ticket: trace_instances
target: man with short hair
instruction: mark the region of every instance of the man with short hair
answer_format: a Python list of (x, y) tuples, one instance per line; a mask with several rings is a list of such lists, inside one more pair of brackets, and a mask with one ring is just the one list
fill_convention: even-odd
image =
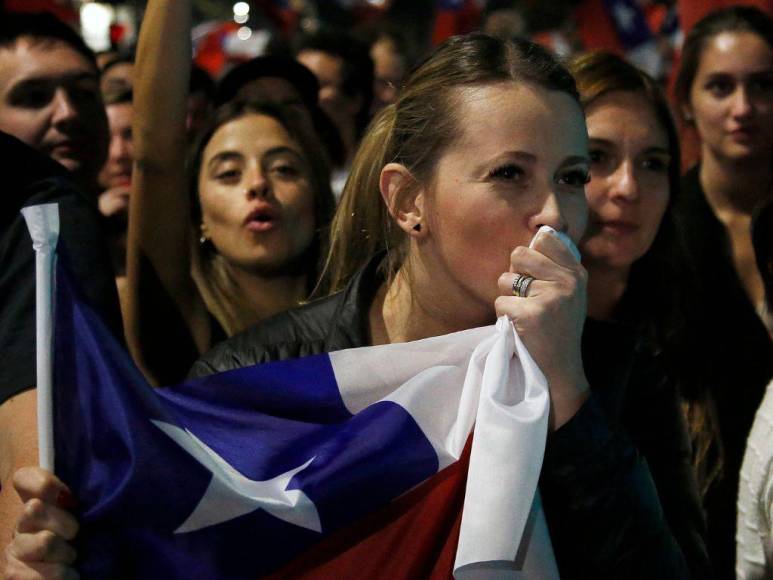
[(313, 72), (319, 82), (319, 104), (336, 125), (344, 145), (347, 166), (351, 163), (362, 135), (369, 121), (373, 87), (373, 65), (366, 46), (344, 31), (325, 30), (299, 38), (294, 48), (297, 60)]
[(99, 90), (97, 68), (92, 54), (75, 32), (49, 15), (4, 15), (0, 22), (0, 158), (3, 193), (0, 197), (0, 366), (0, 571), (4, 566), (4, 548), (12, 535), (15, 521), (22, 505), (10, 482), (16, 469), (37, 463), (35, 349), (35, 267), (32, 243), (19, 210), (26, 205), (58, 202), (60, 211), (60, 237), (58, 248), (67, 253), (72, 271), (87, 299), (121, 340), (123, 334), (115, 286), (102, 232), (102, 220), (96, 209), (97, 176), (105, 160), (108, 140), (107, 122)]
[(52, 16), (39, 14), (4, 15), (0, 23), (0, 129), (16, 137), (26, 144), (47, 155), (67, 168), (79, 186), (94, 194), (98, 191), (97, 176), (105, 160), (108, 140), (107, 122), (99, 88), (99, 74), (94, 55), (75, 32)]

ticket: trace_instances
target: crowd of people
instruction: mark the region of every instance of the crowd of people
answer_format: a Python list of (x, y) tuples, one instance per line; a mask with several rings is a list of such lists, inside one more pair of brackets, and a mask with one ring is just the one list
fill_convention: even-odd
[[(565, 578), (766, 578), (773, 574), (773, 37), (771, 16), (751, 7), (732, 7), (710, 13), (684, 39), (672, 101), (658, 82), (620, 56), (602, 52), (582, 54), (563, 64), (536, 43), (475, 33), (452, 38), (413, 63), (397, 31), (385, 27), (369, 35), (369, 45), (338, 30), (308, 33), (264, 56), (237, 65), (215, 83), (191, 61), (189, 1), (149, 0), (135, 54), (97, 58), (73, 30), (46, 15), (11, 15), (0, 21), (0, 147), (5, 171), (0, 230), (0, 543), (6, 578), (72, 578), (77, 527), (65, 481), (35, 467), (34, 259), (19, 208), (57, 200), (62, 211), (61, 243), (83, 291), (151, 383), (163, 385), (249, 365), (362, 346), (411, 341), (491, 324), (506, 314), (549, 382), (552, 414), (539, 486), (560, 574)], [(683, 173), (679, 139), (687, 131), (701, 139), (700, 163)], [(534, 235), (545, 224), (566, 235), (581, 249), (581, 263), (554, 234)]]

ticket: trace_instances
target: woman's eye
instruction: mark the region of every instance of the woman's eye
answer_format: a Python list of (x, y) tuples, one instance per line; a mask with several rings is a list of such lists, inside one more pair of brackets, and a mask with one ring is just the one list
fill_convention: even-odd
[(522, 168), (514, 164), (508, 164), (494, 169), (490, 173), (490, 177), (502, 180), (514, 180), (523, 176), (524, 172)]
[(583, 187), (590, 182), (590, 174), (588, 171), (580, 170), (572, 170), (562, 175), (559, 180), (559, 183), (575, 187)]
[(240, 171), (236, 169), (223, 169), (215, 173), (215, 179), (219, 181), (227, 182), (238, 181), (240, 177)]
[(286, 163), (282, 163), (273, 165), (270, 169), (271, 173), (281, 177), (293, 177), (298, 176), (300, 172), (296, 166), (292, 164)]
[(715, 96), (719, 97), (723, 97), (729, 95), (734, 90), (733, 84), (729, 81), (721, 79), (717, 79), (709, 82), (706, 86), (706, 89)]
[(592, 164), (600, 164), (604, 163), (607, 158), (606, 153), (601, 150), (590, 150), (589, 155)]
[(642, 167), (651, 171), (662, 173), (667, 173), (669, 166), (669, 162), (668, 160), (656, 157), (643, 160)]
[(773, 77), (763, 77), (752, 80), (749, 87), (751, 91), (759, 95), (770, 95), (773, 91)]

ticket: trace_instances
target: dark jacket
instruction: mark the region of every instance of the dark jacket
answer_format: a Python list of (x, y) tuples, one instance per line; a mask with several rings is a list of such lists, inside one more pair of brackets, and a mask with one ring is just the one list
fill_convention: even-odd
[(681, 242), (691, 270), (690, 282), (691, 312), (684, 313), (689, 321), (686, 345), (687, 367), (695, 370), (695, 379), (683, 389), (685, 398), (695, 400), (707, 395), (717, 424), (723, 459), (723, 473), (709, 488), (704, 499), (708, 528), (708, 548), (718, 579), (734, 579), (736, 510), (740, 469), (748, 435), (768, 382), (773, 373), (773, 344), (764, 325), (755, 310), (735, 269), (730, 242), (724, 225), (717, 219), (707, 201), (699, 180), (699, 167), (694, 167), (683, 177), (681, 192), (674, 209)]
[[(549, 436), (540, 484), (544, 505), (562, 578), (689, 579), (688, 566), (695, 578), (711, 578), (702, 538), (703, 530), (699, 502), (690, 466), (690, 449), (676, 393), (668, 382), (649, 375), (635, 362), (647, 360), (629, 333), (623, 328), (589, 322), (584, 339), (586, 358), (596, 370), (588, 373), (595, 394), (566, 425)], [(284, 313), (227, 340), (196, 363), (191, 373), (194, 377), (257, 363), (368, 345), (368, 309), (382, 280), (374, 260), (349, 283), (342, 292)], [(596, 363), (593, 353), (601, 353), (603, 360)], [(661, 509), (658, 488), (664, 500)]]
[(56, 202), (59, 206), (60, 232), (57, 250), (67, 255), (67, 263), (84, 296), (119, 340), (124, 339), (114, 275), (106, 248), (103, 218), (98, 211), (95, 198), (79, 190), (64, 167), (10, 135), (0, 132), (0, 165), (3, 169), (0, 196), (0, 362), (0, 404), (36, 384), (35, 255), (26, 223), (20, 212), (23, 207)]

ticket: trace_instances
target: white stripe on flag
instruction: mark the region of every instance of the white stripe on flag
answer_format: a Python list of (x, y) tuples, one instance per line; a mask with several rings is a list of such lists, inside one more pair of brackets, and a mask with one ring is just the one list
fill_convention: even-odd
[(557, 569), (537, 490), (547, 434), (549, 399), (546, 379), (521, 342), (508, 318), (502, 316), (495, 325), (413, 342), (333, 352), (329, 356), (346, 408), (355, 413), (382, 399), (399, 404), (411, 414), (437, 452), (440, 470), (460, 458), (470, 432), (475, 431), (470, 461), (460, 537), (454, 569), (456, 578), (478, 579), (498, 577), (558, 578)]

